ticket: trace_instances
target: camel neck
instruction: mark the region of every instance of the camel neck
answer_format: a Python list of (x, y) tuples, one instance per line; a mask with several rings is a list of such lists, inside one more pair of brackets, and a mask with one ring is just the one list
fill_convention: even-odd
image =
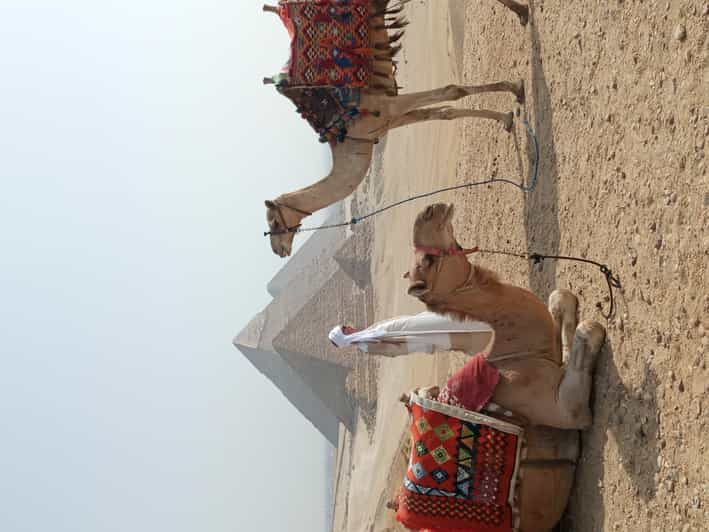
[(469, 320), (487, 323), (496, 331), (494, 348), (489, 356), (493, 357), (504, 356), (511, 353), (535, 353), (548, 358), (554, 354), (554, 344), (550, 341), (554, 336), (554, 326), (546, 307), (534, 294), (521, 288), (499, 282), (493, 272), (471, 264), (471, 270), (467, 281), (437, 305), (429, 305), (430, 310), (441, 313), (450, 313)]
[(280, 203), (291, 206), (299, 210), (311, 213), (333, 204), (349, 196), (359, 185), (365, 177), (370, 164), (373, 148), (371, 143), (348, 140), (342, 143), (331, 146), (333, 165), (329, 174), (315, 183), (301, 189), (281, 195), (275, 200)]

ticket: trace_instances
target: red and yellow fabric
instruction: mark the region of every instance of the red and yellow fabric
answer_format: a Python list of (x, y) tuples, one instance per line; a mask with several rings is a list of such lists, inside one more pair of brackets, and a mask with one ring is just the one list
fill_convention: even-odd
[(515, 496), (523, 433), (522, 428), (483, 415), (412, 394), (410, 403), (412, 447), (409, 465), (398, 500), (397, 519), (410, 530), (428, 530), (432, 532), (512, 532), (518, 525)]
[(279, 2), (279, 14), (291, 37), (291, 56), (286, 68), (289, 86), (324, 86), (358, 88), (367, 87), (373, 72), (369, 2), (365, 0), (339, 0), (285, 1)]

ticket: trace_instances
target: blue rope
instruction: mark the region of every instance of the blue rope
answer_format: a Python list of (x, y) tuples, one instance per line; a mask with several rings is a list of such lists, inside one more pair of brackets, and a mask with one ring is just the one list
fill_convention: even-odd
[(291, 233), (311, 232), (314, 231), (349, 226), (354, 226), (360, 222), (401, 205), (416, 200), (455, 190), (499, 183), (511, 185), (526, 193), (532, 192), (535, 188), (538, 182), (538, 178), (540, 155), (540, 150), (537, 137), (526, 119), (523, 119), (523, 123), (526, 129), (528, 135), (532, 142), (534, 150), (534, 159), (532, 175), (529, 185), (520, 184), (506, 178), (502, 178), (492, 177), (486, 180), (462, 184), (443, 188), (430, 192), (412, 196), (380, 208), (360, 217), (353, 217), (350, 221), (333, 224), (328, 224), (315, 227), (304, 228), (299, 226), (276, 232), (265, 232), (263, 236)]

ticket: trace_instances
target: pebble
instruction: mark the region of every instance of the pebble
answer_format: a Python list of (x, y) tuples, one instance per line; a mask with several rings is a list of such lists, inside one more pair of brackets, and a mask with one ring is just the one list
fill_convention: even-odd
[(674, 39), (678, 41), (683, 41), (685, 40), (687, 35), (685, 26), (682, 24), (680, 24), (675, 27), (673, 34)]

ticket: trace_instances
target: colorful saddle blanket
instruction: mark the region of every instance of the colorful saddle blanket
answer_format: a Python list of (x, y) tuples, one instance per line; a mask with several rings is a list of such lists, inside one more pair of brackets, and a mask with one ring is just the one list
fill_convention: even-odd
[(479, 353), (468, 360), (463, 367), (449, 378), (446, 385), (441, 391), (438, 400), (444, 403), (477, 412), (481, 410), (491, 399), (500, 378), (499, 370), (488, 362), (484, 353)]
[(518, 530), (519, 515), (516, 503), (517, 485), (524, 429), (512, 424), (412, 394), (408, 406), (412, 419), (411, 425), (412, 447), (409, 465), (398, 500), (397, 520), (411, 530), (428, 530), (432, 532), (508, 532)]
[(340, 88), (290, 88), (284, 84), (277, 84), (277, 90), (293, 102), (296, 106), (296, 110), (311, 126), (318, 133), (320, 142), (343, 142), (347, 134), (349, 123), (366, 112), (359, 109), (360, 93), (358, 89)]
[(291, 56), (285, 70), (289, 86), (319, 86), (361, 88), (367, 86), (373, 71), (373, 66), (370, 30), (370, 0), (315, 0), (305, 1), (281, 0), (279, 4), (279, 15), (287, 29), (291, 38)]

